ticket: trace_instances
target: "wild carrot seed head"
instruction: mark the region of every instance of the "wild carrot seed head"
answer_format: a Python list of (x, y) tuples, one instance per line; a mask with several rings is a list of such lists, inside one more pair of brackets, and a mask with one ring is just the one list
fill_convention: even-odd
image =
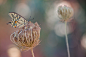
[(57, 9), (58, 17), (63, 21), (68, 21), (73, 15), (73, 9), (72, 8), (65, 5), (61, 5), (59, 6), (58, 7), (58, 11)]
[(40, 42), (40, 38), (39, 40), (40, 36), (40, 32), (41, 28), (39, 26), (37, 22), (34, 24), (30, 21), (29, 21), (27, 25), (26, 25), (21, 29), (17, 31), (10, 35), (10, 37), (11, 41), (15, 44), (22, 50), (28, 50), (33, 48), (39, 44)]

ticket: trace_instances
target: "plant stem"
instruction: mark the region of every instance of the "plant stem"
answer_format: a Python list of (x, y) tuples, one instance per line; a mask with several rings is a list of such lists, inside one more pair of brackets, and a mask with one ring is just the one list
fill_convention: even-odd
[(32, 48), (31, 51), (33, 57), (34, 57), (34, 53)]
[(65, 20), (65, 31), (66, 43), (67, 49), (68, 57), (70, 57), (69, 45), (68, 42), (67, 31), (67, 22)]

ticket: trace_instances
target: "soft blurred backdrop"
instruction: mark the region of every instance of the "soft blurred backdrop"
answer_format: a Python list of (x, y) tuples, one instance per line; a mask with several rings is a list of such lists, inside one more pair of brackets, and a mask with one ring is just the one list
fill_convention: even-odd
[(61, 3), (71, 6), (74, 10), (74, 16), (72, 17), (73, 19), (72, 21), (68, 23), (67, 27), (69, 43), (70, 48), (68, 49), (70, 49), (70, 53), (71, 57), (86, 57), (86, 4), (85, 0), (0, 0), (0, 57), (32, 57), (31, 51), (26, 51), (28, 52), (22, 51), (21, 53), (14, 44), (10, 41), (10, 37), (11, 33), (15, 32), (15, 31), (19, 29), (13, 28), (9, 25), (6, 24), (10, 21), (11, 21), (11, 19), (8, 15), (9, 12), (14, 12), (18, 13), (24, 17), (28, 20), (29, 20), (30, 16), (32, 16), (30, 17), (35, 19), (30, 21), (34, 22), (38, 22), (40, 24), (41, 30), (41, 34), (40, 39), (41, 41), (40, 45), (36, 46), (33, 50), (34, 50), (35, 57), (67, 57), (67, 51), (65, 39), (65, 35), (64, 30), (65, 30), (64, 25), (64, 23), (60, 21), (60, 20), (57, 15), (57, 6)]

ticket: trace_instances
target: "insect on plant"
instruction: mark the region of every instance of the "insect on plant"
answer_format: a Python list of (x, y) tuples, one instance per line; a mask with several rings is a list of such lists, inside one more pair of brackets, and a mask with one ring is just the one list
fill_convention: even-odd
[[(13, 12), (9, 12), (9, 16), (11, 17), (11, 22), (6, 23), (9, 24), (13, 27), (16, 28), (18, 28), (16, 27), (21, 28), (28, 23), (31, 17), (31, 15), (28, 21), (26, 21), (26, 19), (22, 16), (17, 13)], [(33, 17), (33, 19), (34, 19), (34, 18)]]
[[(32, 54), (33, 57), (34, 57), (33, 48), (37, 46), (38, 44), (39, 46), (40, 41), (39, 37), (40, 39), (40, 32), (41, 28), (39, 26), (37, 22), (35, 24), (30, 21), (26, 21), (26, 19), (20, 15), (14, 12), (10, 12), (9, 15), (12, 19), (11, 22), (6, 23), (9, 24), (13, 27), (16, 28), (22, 28), (18, 30), (10, 35), (10, 40), (22, 51), (27, 50), (31, 50)], [(31, 16), (30, 17), (31, 19)], [(33, 19), (34, 19), (34, 18), (33, 17)], [(30, 19), (29, 18), (29, 20), (30, 20)]]

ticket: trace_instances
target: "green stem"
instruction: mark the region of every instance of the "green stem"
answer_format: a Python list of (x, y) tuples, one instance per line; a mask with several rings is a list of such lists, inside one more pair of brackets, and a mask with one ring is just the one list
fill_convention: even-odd
[(33, 57), (34, 57), (34, 53), (32, 48), (31, 51)]
[(69, 45), (68, 42), (67, 31), (67, 22), (65, 20), (65, 33), (66, 41), (67, 49), (68, 57), (70, 57)]

